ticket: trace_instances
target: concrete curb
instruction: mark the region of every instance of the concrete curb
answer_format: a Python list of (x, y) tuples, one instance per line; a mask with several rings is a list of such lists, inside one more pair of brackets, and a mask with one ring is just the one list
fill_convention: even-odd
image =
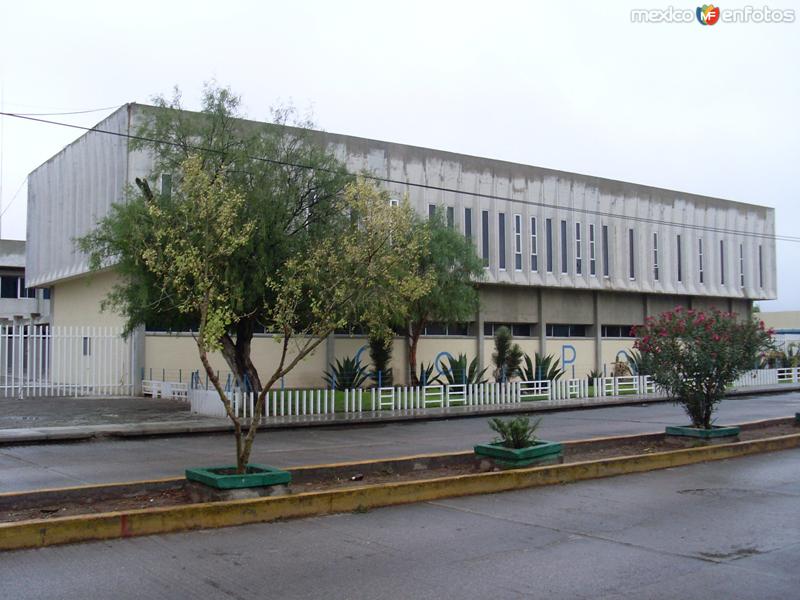
[(267, 522), (283, 519), (316, 516), (469, 495), (493, 493), (635, 473), (800, 447), (800, 433), (758, 440), (549, 466), (394, 483), (362, 486), (344, 489), (243, 500), (230, 501), (46, 519), (40, 519), (0, 524), (0, 550), (13, 550), (95, 540), (102, 540)]
[[(555, 403), (531, 402), (505, 407), (490, 406), (465, 409), (461, 407), (452, 407), (448, 409), (427, 409), (423, 412), (383, 413), (363, 413), (359, 415), (336, 415), (329, 418), (321, 417), (292, 417), (282, 421), (270, 421), (259, 426), (259, 431), (291, 429), (302, 429), (312, 427), (343, 427), (417, 421), (428, 421), (545, 412), (555, 412), (609, 407), (672, 402), (668, 399), (643, 396), (623, 396), (606, 399), (602, 402), (584, 401), (563, 401)], [(114, 438), (164, 437), (192, 435), (228, 434), (233, 431), (233, 426), (221, 419), (216, 423), (179, 421), (119, 424), (31, 428), (27, 429), (0, 429), (0, 446), (90, 441), (95, 439)], [(769, 395), (800, 391), (800, 385), (784, 384), (778, 389), (772, 387), (730, 391), (725, 397)]]

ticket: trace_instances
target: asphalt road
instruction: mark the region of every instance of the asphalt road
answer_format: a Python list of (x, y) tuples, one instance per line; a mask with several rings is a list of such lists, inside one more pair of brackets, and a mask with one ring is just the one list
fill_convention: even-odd
[[(210, 435), (0, 447), (0, 492), (71, 486), (85, 484), (181, 476), (186, 467), (228, 463), (233, 459), (234, 444), (231, 435)], [(437, 421), (283, 430), (259, 434), (252, 460), (279, 467), (285, 467), (436, 452), (461, 451), (493, 438), (484, 417)], [(687, 422), (682, 409), (672, 404), (659, 403), (646, 405), (566, 411), (546, 414), (540, 429), (541, 437), (559, 441), (608, 435), (663, 431), (665, 425)], [(720, 407), (718, 423), (734, 423), (764, 418), (791, 416), (800, 411), (800, 392), (723, 400)]]
[(0, 598), (27, 599), (239, 599), (479, 599), (493, 598), (672, 600), (761, 600), (798, 598), (800, 579), (800, 451), (792, 450), (680, 468), (552, 487), (380, 509), (361, 514), (347, 514), (277, 523), (0, 554)]

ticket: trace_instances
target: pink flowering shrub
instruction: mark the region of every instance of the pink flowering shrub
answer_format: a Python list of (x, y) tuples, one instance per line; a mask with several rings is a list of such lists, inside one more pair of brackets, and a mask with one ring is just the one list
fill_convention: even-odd
[(648, 317), (643, 325), (635, 328), (635, 335), (639, 338), (635, 344), (653, 380), (673, 398), (684, 407), (694, 427), (710, 429), (714, 409), (723, 396), (727, 387), (742, 373), (757, 366), (760, 356), (772, 347), (772, 330), (767, 330), (762, 322), (713, 309), (706, 312), (677, 307), (656, 317)]

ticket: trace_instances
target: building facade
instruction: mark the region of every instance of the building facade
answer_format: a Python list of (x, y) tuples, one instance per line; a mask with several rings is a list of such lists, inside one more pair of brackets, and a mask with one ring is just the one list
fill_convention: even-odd
[[(443, 352), (478, 357), (485, 366), (490, 362), (493, 333), (499, 325), (509, 325), (524, 351), (557, 355), (571, 375), (580, 377), (592, 370), (606, 370), (632, 343), (630, 327), (643, 322), (645, 317), (679, 305), (696, 308), (716, 307), (744, 315), (750, 312), (754, 300), (776, 298), (774, 212), (772, 208), (519, 164), (337, 134), (315, 132), (316, 140), (332, 149), (352, 172), (370, 171), (395, 198), (406, 196), (421, 215), (440, 209), (450, 224), (474, 241), (487, 270), (480, 286), (480, 309), (471, 322), (457, 325), (430, 324), (420, 347), (420, 359), (428, 363)], [(29, 178), (27, 269), (28, 286), (51, 287), (53, 325), (122, 325), (118, 316), (99, 311), (99, 303), (116, 278), (112, 269), (90, 275), (86, 256), (77, 251), (72, 240), (90, 231), (137, 177), (150, 177), (153, 163), (147, 154), (131, 151), (125, 135), (134, 134), (144, 107), (132, 104), (121, 107), (96, 127), (32, 172)], [(134, 338), (135, 367), (147, 378), (187, 373), (200, 367), (190, 336), (141, 331)], [(324, 367), (336, 357), (355, 354), (365, 341), (359, 337), (336, 336), (288, 377), (287, 385), (321, 385)], [(273, 361), (277, 346), (266, 335), (253, 346), (256, 365)], [(393, 367), (401, 382), (408, 370), (402, 340), (396, 340)]]

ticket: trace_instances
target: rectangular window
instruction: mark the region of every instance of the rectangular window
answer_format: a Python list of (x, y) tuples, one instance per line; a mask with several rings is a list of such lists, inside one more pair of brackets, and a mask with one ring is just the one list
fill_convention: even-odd
[(448, 206), (446, 209), (446, 216), (447, 226), (450, 228), (454, 228), (454, 207)]
[(607, 338), (618, 338), (635, 337), (633, 334), (633, 325), (602, 325), (601, 332), (602, 337)]
[(82, 337), (82, 352), (83, 356), (91, 356), (92, 350), (92, 341), (90, 337)]
[(580, 223), (576, 223), (575, 237), (576, 241), (576, 274), (581, 275), (582, 273), (582, 244), (581, 225)]
[(546, 238), (546, 269), (548, 273), (553, 273), (553, 264), (552, 241), (552, 219), (547, 218), (546, 221), (546, 232), (545, 230)]
[(699, 283), (704, 284), (704, 276), (703, 253), (703, 242), (702, 238), (698, 238), (698, 257), (699, 279)]
[(43, 288), (43, 299), (45, 300), (49, 300), (51, 296), (51, 288), (47, 287), (48, 288)]
[(522, 218), (520, 214), (514, 214), (514, 242), (515, 264), (515, 271), (522, 271)]
[(506, 266), (506, 239), (505, 235), (506, 231), (505, 217), (505, 213), (498, 213), (498, 241), (499, 263), (499, 269), (505, 270)]
[(763, 258), (762, 247), (760, 244), (758, 247), (758, 257), (759, 279), (759, 287), (762, 288), (764, 287), (763, 268), (763, 264), (762, 260)]
[(429, 204), (428, 209), (428, 214), (429, 218), (433, 218), (435, 214), (436, 210), (436, 205), (434, 204)]
[(609, 261), (609, 250), (608, 229), (608, 225), (602, 225), (602, 248), (603, 272), (603, 276), (607, 278), (610, 276)]
[(397, 198), (390, 198), (390, 206), (395, 207), (399, 206), (399, 199)]
[(658, 233), (654, 231), (653, 236), (653, 270), (654, 280), (657, 281), (659, 280), (659, 266), (658, 243)]
[(546, 329), (546, 335), (549, 337), (586, 337), (586, 325), (582, 324), (547, 324)]
[(725, 285), (725, 270), (724, 241), (720, 239), (720, 277), (721, 285)]
[(464, 233), (466, 238), (471, 240), (472, 236), (472, 208), (465, 208), (464, 217)]
[(513, 336), (518, 337), (531, 337), (533, 334), (533, 324), (529, 323), (510, 323), (488, 322), (484, 322), (484, 335), (488, 337), (493, 337), (499, 328), (504, 327), (510, 330)]
[(568, 250), (567, 227), (567, 221), (562, 219), (560, 226), (561, 266), (561, 270), (562, 274), (568, 273), (568, 258), (567, 254)]
[(682, 249), (681, 236), (678, 234), (676, 238), (677, 242), (677, 281), (682, 283)]
[(0, 279), (0, 298), (15, 299), (19, 296), (18, 295), (19, 277), (4, 275)]
[(590, 271), (590, 276), (596, 276), (596, 263), (595, 240), (595, 228), (594, 224), (589, 224), (589, 249)]
[(489, 211), (482, 211), (482, 253), (483, 263), (485, 268), (489, 268), (489, 247), (490, 249), (489, 240)]
[(739, 247), (740, 253), (739, 260), (740, 282), (740, 287), (744, 288), (745, 286), (744, 262), (743, 245), (744, 244), (740, 244)]
[(629, 253), (629, 277), (632, 281), (635, 279), (635, 257), (634, 234), (634, 230), (630, 227), (628, 231)]
[(536, 217), (531, 217), (530, 222), (530, 248), (531, 260), (530, 264), (532, 272), (538, 272), (538, 251), (537, 228), (537, 221)]

